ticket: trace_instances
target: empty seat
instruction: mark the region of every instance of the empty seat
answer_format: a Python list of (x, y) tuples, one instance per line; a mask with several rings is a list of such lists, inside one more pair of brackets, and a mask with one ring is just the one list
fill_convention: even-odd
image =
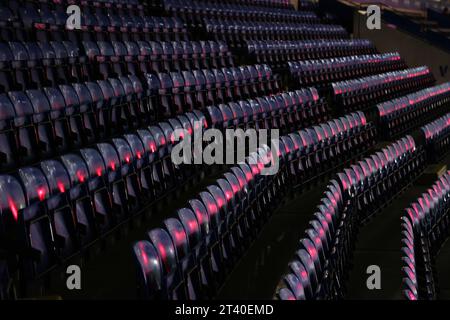
[(82, 244), (87, 244), (83, 241), (86, 237), (92, 236), (89, 232), (88, 228), (82, 228), (82, 223), (77, 219), (74, 220), (73, 212), (74, 212), (69, 194), (71, 187), (70, 179), (67, 171), (59, 161), (53, 160), (48, 160), (40, 163), (39, 167), (43, 175), (47, 179), (48, 185), (48, 197), (46, 200), (46, 208), (52, 224), (52, 230), (55, 240), (56, 253), (62, 261), (68, 258), (75, 254)]

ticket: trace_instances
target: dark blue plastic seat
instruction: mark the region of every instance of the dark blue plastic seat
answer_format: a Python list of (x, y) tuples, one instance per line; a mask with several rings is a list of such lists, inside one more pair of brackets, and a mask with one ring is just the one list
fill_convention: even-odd
[[(27, 279), (31, 279), (47, 271), (53, 266), (56, 261), (56, 257), (54, 249), (55, 239), (55, 235), (52, 233), (51, 222), (47, 212), (45, 202), (49, 196), (49, 189), (47, 181), (40, 168), (28, 167), (17, 170), (22, 184), (26, 200), (26, 206), (22, 212), (24, 226), (25, 229), (21, 231), (25, 237), (26, 245), (31, 251), (31, 255), (26, 255), (22, 257), (22, 266), (24, 275)], [(71, 244), (67, 243), (70, 251)]]
[(140, 297), (148, 299), (167, 299), (166, 283), (163, 280), (163, 273), (161, 265), (161, 261), (155, 248), (149, 241), (144, 240), (136, 242), (133, 246), (133, 257), (136, 267), (136, 272), (138, 283), (138, 291)]
[(122, 221), (128, 217), (129, 211), (126, 183), (121, 171), (122, 167), (122, 163), (114, 146), (108, 143), (100, 143), (96, 145), (96, 147), (103, 159), (105, 167), (105, 178), (111, 198), (116, 220), (118, 221)]
[(163, 288), (166, 287), (166, 292), (165, 296), (170, 300), (189, 299), (189, 294), (186, 289), (186, 284), (181, 271), (178, 267), (177, 252), (169, 233), (162, 229), (158, 228), (159, 229), (154, 229), (148, 232), (148, 236), (154, 246), (155, 247), (161, 262)]
[(81, 226), (74, 218), (70, 198), (70, 179), (67, 171), (59, 161), (53, 160), (48, 160), (40, 163), (39, 166), (48, 182), (49, 190), (49, 196), (46, 202), (46, 207), (49, 216), (52, 222), (52, 226), (55, 242), (56, 252), (58, 256), (64, 260), (74, 254), (78, 250), (82, 233), (80, 232)]

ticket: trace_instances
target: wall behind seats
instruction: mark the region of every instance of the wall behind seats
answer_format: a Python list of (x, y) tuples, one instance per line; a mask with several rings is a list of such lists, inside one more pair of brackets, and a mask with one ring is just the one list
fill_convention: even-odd
[(290, 0), (292, 4), (293, 4), (296, 9), (298, 8), (298, 4), (299, 0)]
[(432, 45), (427, 42), (408, 33), (383, 22), (380, 30), (369, 30), (366, 26), (366, 18), (355, 11), (354, 22), (355, 37), (366, 38), (372, 40), (380, 52), (398, 51), (409, 66), (427, 65), (432, 71), (438, 83), (450, 81), (450, 53)]

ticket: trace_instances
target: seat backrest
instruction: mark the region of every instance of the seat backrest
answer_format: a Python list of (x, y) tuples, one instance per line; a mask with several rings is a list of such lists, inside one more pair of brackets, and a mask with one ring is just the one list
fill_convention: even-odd
[[(28, 204), (29, 206), (36, 202), (42, 202), (46, 200), (49, 196), (49, 189), (47, 181), (44, 174), (39, 168), (35, 167), (25, 167), (19, 169), (18, 172), (20, 178), (22, 182)], [(26, 220), (34, 218), (34, 216), (25, 217), (25, 221)]]
[(0, 121), (6, 121), (13, 120), (16, 114), (15, 111), (14, 107), (11, 102), (7, 94), (0, 94)]
[(29, 60), (35, 61), (38, 60), (42, 60), (43, 58), (43, 54), (41, 49), (38, 44), (39, 43), (33, 42), (27, 42), (23, 43), (27, 51), (28, 56)]
[(83, 159), (79, 156), (75, 154), (66, 154), (68, 155), (61, 156), (61, 160), (69, 174), (70, 180), (72, 186), (85, 183), (89, 175), (89, 171)]
[(284, 301), (287, 300), (296, 300), (296, 298), (293, 293), (289, 289), (285, 288), (281, 288), (278, 293), (278, 295), (279, 299)]
[(313, 296), (313, 294), (310, 282), (308, 273), (307, 271), (301, 262), (297, 260), (292, 260), (289, 264), (290, 271), (294, 273), (299, 281), (301, 282), (305, 295), (306, 299), (311, 299)]
[(296, 300), (305, 300), (305, 294), (303, 286), (299, 279), (298, 279), (296, 275), (289, 273), (284, 278), (285, 283), (294, 295)]
[(93, 148), (85, 148), (80, 150), (80, 154), (86, 163), (89, 171), (89, 175), (91, 179), (97, 177), (102, 177), (106, 172), (105, 163), (99, 151)]
[(308, 274), (313, 294), (318, 287), (318, 279), (316, 271), (314, 262), (311, 257), (309, 253), (304, 249), (301, 249), (297, 251), (296, 255), (299, 260), (303, 265)]
[(220, 225), (221, 219), (219, 211), (220, 210), (212, 194), (208, 192), (204, 191), (199, 193), (199, 196), (208, 214), (210, 223), (210, 227), (213, 229), (218, 227)]
[(192, 210), (187, 208), (182, 208), (177, 211), (177, 215), (183, 226), (186, 233), (188, 239), (189, 245), (191, 249), (196, 247), (202, 239), (202, 233), (196, 216)]
[(96, 145), (96, 146), (100, 153), (104, 161), (107, 172), (112, 172), (118, 170), (120, 170), (120, 166), (121, 162), (118, 155), (116, 150), (115, 149), (111, 144), (107, 143), (100, 143)]
[[(88, 90), (93, 103), (97, 103), (97, 107), (102, 107), (103, 102), (104, 98), (102, 89), (97, 82), (86, 82), (85, 85)], [(77, 90), (75, 86), (74, 88)]]
[(27, 90), (26, 93), (33, 107), (33, 110), (35, 114), (45, 113), (49, 112), (51, 108), (48, 100), (46, 96), (42, 90)]
[(133, 257), (134, 257), (137, 269), (137, 275), (141, 283), (142, 288), (140, 288), (144, 297), (153, 298), (160, 292), (163, 287), (162, 282), (162, 273), (161, 262), (159, 258), (158, 253), (154, 246), (148, 241), (144, 240), (136, 242), (133, 246)]
[(185, 230), (182, 224), (179, 219), (173, 218), (168, 218), (163, 223), (171, 238), (173, 244), (176, 251), (176, 255), (178, 262), (182, 262), (188, 255), (190, 250), (189, 249), (189, 245), (187, 235)]
[(121, 166), (124, 166), (129, 165), (134, 162), (134, 157), (130, 147), (126, 140), (122, 138), (115, 138), (113, 139), (112, 140), (112, 144), (115, 148), (117, 152), (117, 154), (121, 163)]
[(130, 147), (133, 157), (137, 162), (138, 167), (140, 167), (142, 163), (146, 161), (147, 157), (147, 152), (144, 148), (143, 142), (142, 141), (137, 134), (125, 134), (123, 137), (127, 142)]
[[(10, 61), (14, 61), (12, 60), (19, 61), (26, 61), (29, 59), (28, 52), (23, 44), (24, 43), (16, 42), (9, 42), (9, 46), (12, 54), (13, 59), (8, 60)], [(9, 61), (4, 59), (7, 59), (11, 57), (8, 57), (8, 51), (4, 48), (0, 48), (0, 52), (1, 54), (0, 61)]]
[[(93, 102), (92, 98), (91, 93), (86, 85), (81, 83), (74, 83), (76, 84), (72, 84), (72, 86), (76, 93), (77, 94), (80, 106), (87, 105), (91, 104)], [(80, 110), (81, 112), (85, 110)]]
[[(190, 199), (189, 202), (190, 209), (192, 210), (195, 215), (196, 218), (199, 226), (199, 229), (203, 237), (204, 237), (210, 233), (210, 217), (204, 203), (201, 201), (197, 199)], [(183, 221), (181, 217), (179, 218)]]
[(224, 221), (226, 213), (228, 209), (226, 198), (223, 192), (218, 186), (214, 185), (210, 185), (206, 188), (211, 195), (212, 195), (217, 208), (219, 210), (220, 216), (219, 214), (220, 220), (220, 221)]
[(10, 175), (0, 175), (0, 208), (1, 212), (0, 229), (0, 234), (2, 234), (9, 230), (10, 230), (10, 226), (15, 226), (20, 214), (27, 204), (25, 194), (21, 185), (17, 179)]
[(41, 162), (40, 162), (39, 166), (46, 178), (48, 182), (49, 190), (50, 194), (66, 193), (70, 188), (70, 178), (67, 171), (61, 162), (57, 160), (46, 160)]
[[(33, 107), (25, 92), (19, 91), (15, 91), (13, 92), (9, 92), (8, 94), (14, 108), (16, 116), (21, 118), (23, 117), (27, 117), (33, 115), (34, 112)], [(19, 123), (23, 125), (23, 122)]]
[(149, 239), (156, 249), (162, 264), (161, 263), (163, 274), (167, 275), (172, 273), (177, 270), (177, 253), (173, 243), (171, 237), (168, 232), (160, 228), (149, 230), (148, 235)]

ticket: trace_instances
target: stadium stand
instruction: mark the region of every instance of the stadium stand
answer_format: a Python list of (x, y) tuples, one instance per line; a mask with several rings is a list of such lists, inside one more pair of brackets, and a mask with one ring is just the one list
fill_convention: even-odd
[[(88, 268), (90, 262), (103, 260), (108, 250), (119, 253), (109, 272), (131, 275), (124, 286), (132, 288), (134, 295), (121, 297), (157, 300), (192, 300), (219, 298), (234, 272), (287, 201), (312, 189), (324, 191), (306, 226), (291, 226), (303, 231), (291, 261), (279, 261), (285, 268), (268, 299), (290, 300), (345, 299), (360, 229), (416, 182), (428, 166), (448, 156), (450, 141), (450, 83), (437, 84), (428, 66), (410, 67), (396, 50), (382, 54), (367, 39), (356, 39), (342, 26), (333, 22), (315, 4), (300, 0), (298, 11), (288, 0), (128, 0), (68, 1), (3, 0), (0, 5), (0, 300), (70, 296), (60, 286), (66, 266), (75, 262)], [(403, 295), (407, 300), (438, 298), (434, 261), (447, 236), (449, 179), (448, 172), (406, 210), (401, 222), (403, 277)], [(246, 155), (244, 161), (230, 165), (177, 164), (171, 159), (174, 148), (213, 128), (223, 133), (230, 129), (278, 129), (280, 134)], [(78, 5), (81, 11), (81, 28), (68, 27), (67, 6)], [(274, 175), (263, 173), (278, 160), (280, 166)], [(130, 261), (130, 268), (117, 267), (121, 259)], [(213, 142), (201, 141), (202, 148)]]

